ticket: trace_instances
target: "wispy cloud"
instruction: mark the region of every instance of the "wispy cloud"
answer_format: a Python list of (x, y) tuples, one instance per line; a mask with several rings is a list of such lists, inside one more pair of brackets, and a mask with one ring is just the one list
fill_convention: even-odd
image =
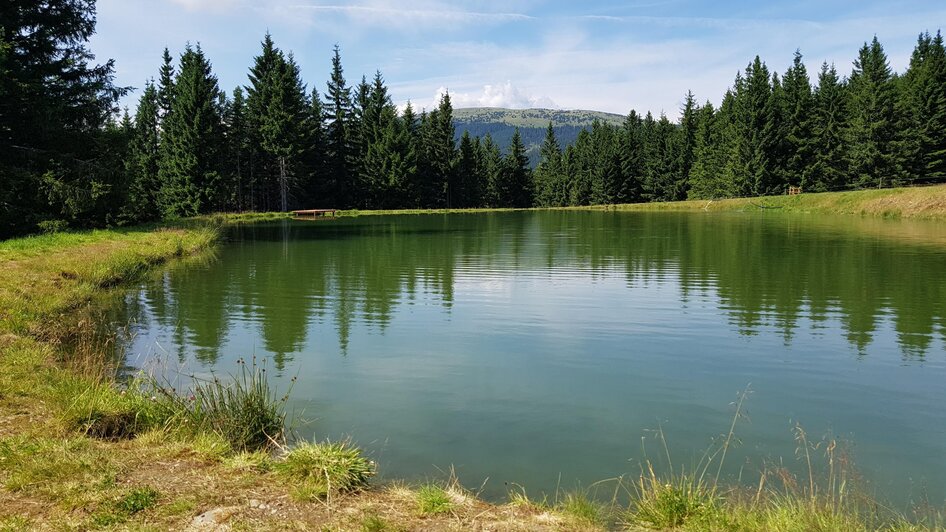
[(514, 13), (490, 13), (445, 9), (401, 9), (377, 6), (359, 5), (319, 5), (298, 4), (287, 6), (288, 9), (343, 14), (352, 19), (373, 22), (390, 22), (392, 18), (412, 21), (424, 24), (445, 22), (450, 23), (472, 23), (487, 22), (496, 23), (531, 20), (535, 18), (526, 14)]
[[(517, 109), (538, 108), (546, 108), (555, 109), (559, 107), (549, 96), (533, 94), (516, 86), (509, 80), (503, 83), (489, 84), (483, 85), (481, 90), (472, 92), (462, 92), (449, 90), (452, 105), (456, 108), (481, 107), (497, 107)], [(442, 95), (448, 92), (447, 86), (440, 86), (430, 100), (413, 102), (416, 108), (432, 109), (437, 106)], [(399, 106), (404, 108), (404, 102)]]

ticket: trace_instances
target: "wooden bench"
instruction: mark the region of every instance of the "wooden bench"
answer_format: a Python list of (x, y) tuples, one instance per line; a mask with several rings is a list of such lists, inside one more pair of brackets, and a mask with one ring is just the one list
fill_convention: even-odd
[(291, 211), (294, 216), (301, 218), (306, 218), (310, 217), (314, 219), (320, 217), (335, 217), (336, 215), (337, 209), (309, 209), (305, 210), (295, 210)]

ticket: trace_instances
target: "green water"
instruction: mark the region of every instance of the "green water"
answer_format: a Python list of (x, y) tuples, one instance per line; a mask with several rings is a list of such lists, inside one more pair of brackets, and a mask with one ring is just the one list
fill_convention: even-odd
[(814, 442), (830, 436), (845, 439), (868, 488), (900, 505), (925, 498), (941, 505), (946, 490), (946, 226), (849, 218), (806, 218), (757, 213), (631, 213), (571, 211), (343, 218), (331, 221), (266, 223), (235, 228), (212, 261), (175, 266), (127, 294), (119, 321), (134, 320), (128, 363), (145, 367), (157, 360), (167, 375), (234, 371), (238, 357), (265, 358), (275, 385), (284, 390), (295, 376), (290, 408), (311, 422), (297, 429), (307, 438), (350, 437), (380, 463), (384, 477), (412, 479), (442, 477), (452, 466), (466, 486), (485, 484), (485, 496), (501, 497), (514, 482), (534, 493), (582, 485), (638, 470), (645, 456), (667, 467), (654, 429), (663, 430), (676, 468), (696, 462), (715, 437), (728, 430), (737, 393), (750, 387), (746, 416), (737, 423), (738, 444), (730, 451), (723, 472), (729, 480), (755, 483), (765, 465), (779, 464), (801, 473), (792, 428), (800, 423)]

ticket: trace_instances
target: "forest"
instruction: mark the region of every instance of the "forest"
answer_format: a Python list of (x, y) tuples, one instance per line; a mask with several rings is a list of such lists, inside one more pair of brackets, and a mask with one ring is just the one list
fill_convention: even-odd
[(894, 72), (877, 37), (861, 46), (848, 74), (824, 63), (813, 81), (798, 50), (788, 71), (779, 76), (757, 56), (739, 73), (719, 104), (701, 103), (688, 91), (678, 118), (630, 112), (621, 127), (598, 122), (580, 132), (574, 144), (561, 146), (550, 123), (538, 166), (533, 171), (519, 134), (506, 146), (500, 146), (489, 136), (457, 135), (449, 93), (444, 95), (435, 109), (417, 111), (409, 104), (401, 111), (394, 103), (380, 71), (351, 85), (345, 78), (339, 45), (333, 51), (328, 81), (322, 91), (303, 82), (294, 54), (280, 49), (268, 33), (248, 70), (246, 85), (223, 91), (200, 44), (187, 44), (177, 58), (166, 48), (151, 80), (141, 89), (135, 110), (119, 110), (119, 103), (132, 89), (114, 84), (115, 62), (97, 64), (87, 42), (95, 30), (95, 5), (93, 1), (62, 0), (39, 3), (14, 0), (0, 6), (0, 238), (61, 229), (128, 225), (220, 211), (264, 211), (303, 208), (377, 209), (564, 206), (784, 194), (790, 185), (811, 192), (914, 185), (946, 181), (946, 51), (941, 33), (920, 33), (906, 71)]

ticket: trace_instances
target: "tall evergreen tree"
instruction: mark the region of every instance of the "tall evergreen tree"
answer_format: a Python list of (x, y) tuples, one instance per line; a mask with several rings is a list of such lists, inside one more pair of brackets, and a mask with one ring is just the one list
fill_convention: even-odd
[(851, 178), (857, 187), (880, 187), (892, 185), (891, 180), (896, 174), (894, 138), (896, 119), (894, 112), (894, 92), (893, 77), (884, 50), (875, 35), (870, 44), (865, 43), (860, 50), (849, 81), (849, 113), (851, 117), (848, 130), (848, 135)]
[(689, 180), (694, 162), (699, 113), (693, 92), (688, 90), (683, 106), (678, 133), (677, 151), (676, 176), (674, 190), (672, 196), (674, 200), (682, 200), (686, 198), (689, 190)]
[(172, 57), (167, 47), (165, 47), (162, 56), (162, 64), (159, 70), (158, 87), (157, 86), (158, 95), (159, 121), (163, 121), (170, 111), (173, 95), (173, 85), (175, 73)]
[(544, 141), (540, 150), (540, 161), (534, 173), (535, 187), (535, 204), (541, 206), (560, 206), (565, 204), (566, 198), (563, 175), (562, 162), (562, 150), (557, 138), (551, 120), (547, 127)]
[(811, 162), (803, 172), (801, 184), (804, 190), (817, 191), (835, 191), (846, 187), (848, 178), (848, 163), (846, 137), (848, 126), (848, 117), (846, 88), (840, 79), (834, 66), (823, 63), (818, 78), (818, 85), (813, 94), (813, 112), (811, 118)]
[(247, 160), (250, 147), (245, 95), (242, 88), (238, 87), (234, 89), (232, 98), (226, 112), (225, 120), (228, 158), (231, 177), (229, 180), (233, 188), (230, 200), (230, 205), (240, 211), (248, 209), (247, 200), (249, 194), (247, 188)]
[(531, 179), (531, 171), (529, 167), (529, 160), (525, 152), (525, 148), (518, 128), (516, 128), (512, 137), (507, 154), (503, 161), (503, 169), (502, 173), (504, 184), (502, 188), (505, 193), (505, 205), (517, 208), (532, 207), (532, 193), (533, 187)]
[(792, 65), (786, 72), (783, 78), (784, 112), (784, 143), (785, 153), (783, 182), (790, 185), (800, 186), (803, 178), (808, 172), (812, 159), (812, 115), (814, 106), (810, 80), (800, 52), (796, 50)]
[(219, 103), (220, 93), (216, 77), (212, 73), (210, 64), (200, 47), (192, 47), (188, 45), (181, 57), (179, 70), (175, 79), (170, 113), (165, 119), (161, 148), (159, 174), (162, 185), (159, 198), (163, 214), (170, 217), (194, 215), (212, 210), (216, 183), (219, 178), (219, 159), (222, 140), (222, 118)]
[(899, 95), (897, 99), (898, 135), (900, 171), (905, 182), (941, 182), (946, 180), (946, 51), (941, 33), (937, 32), (934, 38), (928, 33), (920, 34), (911, 58), (909, 67), (899, 82)]
[(328, 83), (324, 108), (327, 122), (326, 143), (326, 171), (334, 200), (342, 207), (353, 207), (356, 195), (355, 187), (357, 178), (356, 172), (355, 148), (353, 141), (353, 107), (350, 88), (347, 86), (341, 62), (339, 46), (333, 48), (332, 69)]
[[(114, 137), (122, 135), (118, 127), (106, 131), (118, 99), (128, 91), (113, 84), (114, 63), (110, 60), (98, 66), (86, 44), (95, 31), (95, 5), (92, 1), (64, 0), (49, 2), (10, 0), (0, 3), (0, 176), (0, 238), (32, 229), (39, 220), (52, 217), (85, 223), (107, 223), (121, 207), (106, 190), (124, 185), (121, 161), (111, 157)], [(54, 189), (68, 194), (55, 193)]]
[(158, 92), (153, 83), (148, 82), (139, 101), (130, 138), (129, 149), (125, 159), (125, 170), (130, 181), (128, 199), (123, 210), (123, 220), (137, 222), (159, 219), (160, 215), (158, 196), (160, 182), (158, 173), (159, 165), (159, 103)]

